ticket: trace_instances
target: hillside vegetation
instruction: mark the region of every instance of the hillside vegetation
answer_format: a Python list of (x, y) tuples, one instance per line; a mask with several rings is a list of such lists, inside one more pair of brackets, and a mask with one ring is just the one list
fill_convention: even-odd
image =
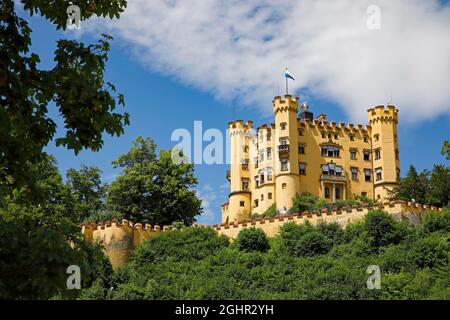
[[(257, 229), (242, 230), (236, 241), (232, 243), (225, 236), (219, 236), (212, 228), (188, 228), (182, 231), (171, 231), (149, 240), (136, 250), (130, 263), (114, 272), (113, 276), (107, 279), (99, 279), (89, 288), (82, 291), (81, 298), (86, 299), (308, 299), (450, 299), (450, 211), (447, 207), (442, 213), (427, 213), (419, 227), (415, 227), (396, 221), (386, 213), (378, 210), (369, 212), (364, 221), (350, 225), (344, 230), (337, 224), (305, 225), (285, 224), (277, 237), (268, 240), (262, 231)], [(369, 275), (366, 268), (375, 264), (381, 268), (381, 289), (369, 290), (366, 283)]]

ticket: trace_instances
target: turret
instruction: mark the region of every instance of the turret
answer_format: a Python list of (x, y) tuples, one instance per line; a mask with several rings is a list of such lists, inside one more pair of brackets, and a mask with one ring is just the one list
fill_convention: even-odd
[(275, 173), (276, 195), (277, 209), (282, 210), (289, 210), (292, 206), (292, 199), (299, 190), (299, 174), (298, 151), (298, 129), (297, 125), (298, 97), (293, 97), (289, 95), (285, 95), (283, 100), (281, 97), (275, 97), (273, 101), (273, 110), (275, 117), (275, 122), (276, 132), (275, 139), (276, 144), (275, 157)]
[(389, 198), (391, 190), (398, 185), (400, 174), (400, 165), (398, 139), (397, 127), (398, 121), (398, 110), (393, 106), (388, 106), (386, 110), (384, 106), (378, 106), (368, 110), (368, 120), (371, 127), (371, 132), (373, 159), (374, 189), (374, 196), (375, 200), (385, 200)]
[(245, 125), (242, 120), (237, 120), (237, 121), (229, 123), (230, 145), (230, 153), (231, 157), (230, 162), (230, 172), (226, 175), (229, 177), (230, 185), (229, 203), (226, 211), (223, 211), (222, 219), (222, 223), (231, 223), (235, 221), (241, 221), (250, 218), (251, 214), (250, 170), (250, 144), (251, 138), (252, 122), (248, 120)]

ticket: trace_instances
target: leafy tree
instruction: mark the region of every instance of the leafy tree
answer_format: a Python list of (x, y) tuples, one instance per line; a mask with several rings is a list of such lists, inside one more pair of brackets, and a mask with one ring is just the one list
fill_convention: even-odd
[(441, 152), (442, 155), (446, 156), (446, 159), (449, 160), (450, 160), (450, 142), (446, 140), (445, 139)]
[(123, 168), (122, 174), (111, 184), (108, 192), (107, 203), (109, 209), (122, 213), (130, 219), (143, 220), (153, 224), (168, 225), (176, 221), (188, 225), (192, 224), (196, 216), (202, 212), (201, 203), (192, 187), (198, 183), (193, 173), (194, 168), (193, 164), (185, 163), (178, 164), (173, 162), (169, 151), (161, 151), (158, 158), (155, 152), (156, 146), (150, 138), (138, 137), (129, 152), (121, 156), (113, 162), (113, 166)]
[[(43, 154), (42, 159), (32, 171), (35, 180), (36, 192), (31, 194), (27, 189), (15, 192), (13, 196), (6, 198), (7, 208), (0, 209), (0, 297), (11, 299), (47, 299), (58, 294), (64, 296), (70, 293), (65, 291), (67, 275), (66, 270), (69, 265), (79, 265), (82, 273), (82, 285), (86, 287), (91, 286), (94, 278), (103, 279), (106, 287), (108, 276), (112, 271), (110, 264), (99, 248), (86, 244), (82, 238), (75, 209), (75, 200), (68, 185), (64, 184), (53, 157)], [(73, 292), (71, 296), (76, 296), (77, 292)]]
[(105, 208), (106, 186), (101, 181), (101, 170), (96, 167), (89, 167), (82, 164), (80, 170), (70, 169), (66, 172), (67, 179), (76, 200), (76, 211), (79, 216), (79, 220), (83, 221), (92, 215), (100, 214)]
[(434, 205), (440, 207), (444, 207), (449, 203), (450, 187), (450, 167), (446, 167), (443, 165), (434, 165), (429, 181), (430, 187), (426, 195), (426, 204)]
[(304, 193), (300, 194), (296, 194), (296, 195), (293, 199), (293, 205), (291, 209), (289, 211), (292, 213), (300, 213), (306, 211), (313, 211), (320, 210), (325, 207), (326, 201), (323, 199), (310, 193)]
[(450, 232), (450, 208), (446, 208), (441, 212), (436, 212), (432, 211), (426, 212), (423, 216), (423, 220), (421, 224), (421, 231), (425, 234), (429, 234), (435, 232)]
[(249, 229), (244, 229), (240, 231), (236, 239), (236, 245), (239, 250), (247, 252), (254, 252), (252, 251), (261, 252), (266, 252), (269, 248), (269, 243), (266, 235), (263, 230), (254, 228), (247, 228)]
[(418, 175), (417, 171), (414, 166), (410, 165), (409, 169), (406, 177), (401, 179), (398, 187), (394, 188), (390, 196), (393, 199), (397, 199), (406, 201), (410, 201), (413, 199), (418, 203), (426, 203), (426, 195), (429, 189), (428, 177), (429, 173), (425, 171), (419, 174)]
[(406, 235), (406, 230), (400, 223), (395, 221), (390, 215), (385, 212), (381, 210), (374, 210), (368, 212), (364, 219), (364, 229), (366, 233), (367, 239), (369, 246), (375, 250), (379, 250), (380, 248), (399, 243)]
[[(104, 73), (111, 37), (105, 36), (95, 44), (89, 45), (73, 40), (58, 40), (54, 56), (55, 66), (49, 70), (41, 70), (38, 65), (40, 61), (39, 55), (29, 52), (32, 44), (31, 29), (27, 21), (16, 14), (16, 0), (2, 0), (0, 4), (0, 163), (0, 205), (5, 206), (4, 199), (6, 195), (17, 189), (24, 187), (34, 189), (30, 173), (41, 158), (43, 148), (54, 138), (57, 128), (56, 121), (49, 116), (48, 107), (49, 103), (55, 103), (65, 125), (63, 135), (55, 139), (57, 145), (61, 145), (78, 153), (85, 147), (97, 152), (103, 145), (102, 132), (112, 135), (122, 135), (124, 125), (129, 123), (129, 115), (115, 112), (116, 107), (125, 103), (122, 95), (115, 95), (115, 87), (104, 80)], [(20, 0), (26, 12), (43, 16), (58, 28), (66, 28), (68, 1)], [(72, 1), (81, 8), (81, 19), (97, 16), (119, 17), (126, 6), (126, 0), (93, 0), (88, 2), (80, 0)]]

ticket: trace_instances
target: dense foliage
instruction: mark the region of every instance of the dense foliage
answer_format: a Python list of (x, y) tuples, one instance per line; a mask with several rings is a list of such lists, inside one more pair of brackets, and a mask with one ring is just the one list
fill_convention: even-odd
[[(16, 14), (16, 5), (24, 5), (25, 12), (42, 15), (58, 28), (66, 28), (68, 2), (61, 0), (49, 2), (24, 0), (19, 1), (3, 0), (0, 3), (0, 205), (5, 205), (3, 200), (6, 195), (21, 187), (28, 187), (32, 192), (34, 184), (30, 171), (43, 155), (43, 148), (54, 139), (57, 145), (62, 145), (78, 153), (85, 147), (94, 151), (99, 150), (103, 144), (102, 134), (119, 135), (123, 133), (123, 127), (129, 123), (128, 115), (116, 112), (117, 106), (124, 106), (124, 97), (116, 92), (115, 87), (104, 79), (105, 66), (108, 58), (110, 36), (105, 35), (96, 44), (86, 45), (79, 41), (62, 39), (57, 41), (53, 59), (55, 63), (51, 70), (43, 70), (39, 68), (40, 56), (29, 51), (32, 46), (31, 29), (27, 21)], [(80, 6), (83, 20), (92, 16), (119, 17), (126, 6), (126, 1), (96, 0), (88, 1), (74, 0), (73, 3)], [(49, 103), (55, 105), (64, 124), (61, 137), (54, 137), (57, 130), (57, 120), (50, 117), (48, 110)]]
[(0, 209), (0, 298), (17, 299), (45, 299), (58, 295), (62, 297), (76, 297), (78, 291), (66, 291), (67, 267), (71, 265), (78, 265), (81, 269), (81, 278), (83, 286), (91, 286), (95, 278), (105, 287), (109, 286), (108, 279), (112, 271), (110, 264), (99, 248), (86, 244), (82, 238), (80, 231), (75, 198), (69, 186), (63, 182), (53, 157), (45, 155), (33, 170), (35, 180), (36, 191), (31, 198), (26, 189), (22, 191), (16, 191), (13, 196), (6, 198), (7, 208)]
[(202, 212), (201, 203), (193, 189), (197, 184), (197, 178), (193, 175), (194, 165), (190, 163), (177, 163), (172, 160), (171, 152), (161, 150), (158, 158), (156, 154), (156, 146), (152, 139), (139, 137), (133, 143), (133, 147), (126, 153), (113, 162), (114, 167), (122, 168), (122, 173), (116, 180), (112, 182), (108, 190), (107, 205), (110, 210), (122, 213), (127, 218), (152, 224), (168, 225), (175, 221), (181, 222), (188, 226), (195, 221), (195, 217)]
[[(113, 299), (450, 299), (450, 270), (449, 265), (450, 243), (450, 209), (440, 213), (427, 213), (420, 226), (414, 227), (393, 220), (392, 216), (380, 211), (370, 212), (364, 220), (343, 229), (337, 224), (301, 225), (285, 224), (278, 236), (270, 240), (270, 249), (266, 252), (251, 250), (240, 250), (241, 246), (236, 243), (228, 244), (226, 238), (218, 236), (212, 229), (194, 228), (166, 233), (148, 241), (138, 249), (131, 262), (115, 272), (112, 281), (114, 289), (107, 297)], [(381, 290), (368, 290), (366, 283), (369, 276), (366, 269), (371, 265), (378, 265), (381, 269)], [(242, 231), (241, 239), (255, 231)], [(96, 291), (94, 286), (83, 291), (88, 292)]]
[(250, 229), (245, 229), (241, 231), (236, 239), (236, 245), (239, 250), (249, 252), (255, 251), (260, 252), (266, 252), (269, 248), (269, 243), (267, 238), (264, 232), (260, 229), (252, 228), (248, 228)]
[(432, 205), (440, 207), (444, 207), (449, 203), (450, 187), (450, 168), (443, 165), (434, 165), (433, 169), (430, 173), (427, 169), (418, 174), (414, 166), (411, 165), (406, 176), (400, 180), (399, 186), (392, 191), (391, 195), (391, 199), (398, 199), (406, 201), (414, 201), (418, 203)]

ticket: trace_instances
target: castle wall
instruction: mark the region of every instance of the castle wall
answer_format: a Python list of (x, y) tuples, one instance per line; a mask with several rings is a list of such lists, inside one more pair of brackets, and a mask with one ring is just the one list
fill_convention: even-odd
[[(109, 258), (114, 269), (116, 269), (129, 261), (131, 252), (148, 239), (168, 230), (168, 227), (151, 226), (147, 224), (144, 226), (139, 223), (132, 223), (125, 219), (120, 222), (113, 220), (98, 224), (82, 225), (82, 232), (87, 242), (100, 244), (104, 246), (104, 251)], [(328, 212), (326, 209), (321, 212), (306, 212), (302, 213), (255, 220), (244, 222), (231, 222), (228, 224), (214, 225), (213, 228), (221, 235), (226, 235), (231, 239), (235, 239), (241, 230), (253, 227), (263, 230), (269, 238), (276, 236), (283, 225), (290, 222), (301, 224), (307, 221), (314, 225), (323, 222), (331, 223), (336, 222), (343, 226), (345, 226), (356, 221), (363, 219), (371, 208), (364, 206), (361, 208), (353, 208), (349, 210)], [(420, 222), (423, 212), (427, 210), (438, 211), (443, 210), (433, 207), (400, 201), (389, 202), (373, 207), (381, 209), (391, 214), (395, 219), (409, 222), (416, 225)]]

